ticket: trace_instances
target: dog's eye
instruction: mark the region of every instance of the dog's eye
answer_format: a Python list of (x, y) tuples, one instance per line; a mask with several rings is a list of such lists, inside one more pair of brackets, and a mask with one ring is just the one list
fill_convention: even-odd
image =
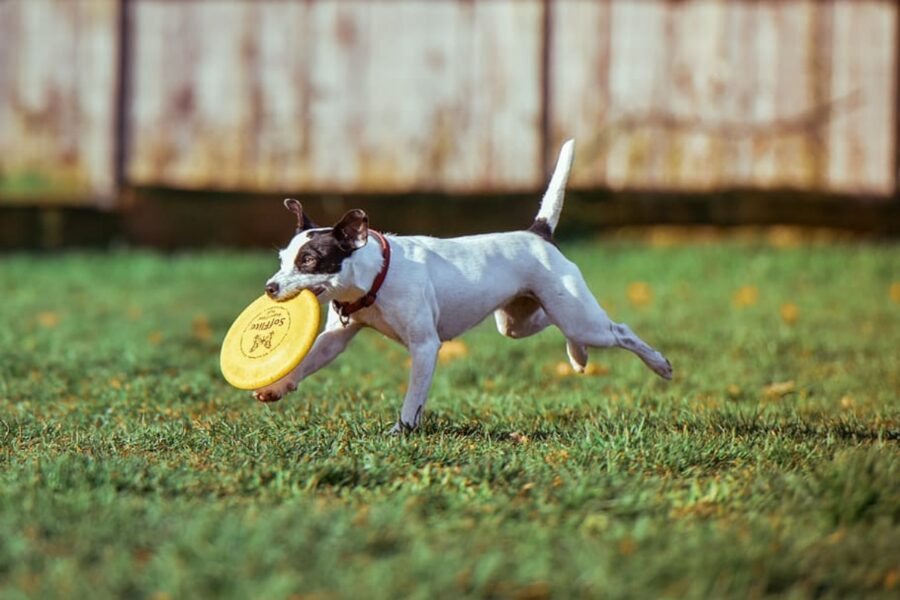
[(301, 265), (305, 267), (311, 267), (315, 266), (316, 262), (316, 257), (310, 254), (307, 254), (301, 258)]

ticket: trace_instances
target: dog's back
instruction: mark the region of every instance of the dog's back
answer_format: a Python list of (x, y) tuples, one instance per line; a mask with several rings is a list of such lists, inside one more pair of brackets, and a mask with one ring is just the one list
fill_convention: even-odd
[(394, 267), (397, 279), (414, 290), (431, 287), (434, 291), (424, 296), (434, 299), (436, 312), (439, 316), (438, 328), (442, 339), (449, 339), (470, 328), (515, 298), (534, 296), (536, 287), (551, 274), (556, 277), (570, 270), (577, 274), (577, 267), (564, 258), (555, 245), (552, 235), (559, 221), (564, 199), (565, 188), (572, 162), (574, 142), (570, 139), (562, 147), (556, 168), (543, 198), (539, 212), (529, 230), (466, 236), (446, 239), (421, 236), (390, 237), (397, 258)]

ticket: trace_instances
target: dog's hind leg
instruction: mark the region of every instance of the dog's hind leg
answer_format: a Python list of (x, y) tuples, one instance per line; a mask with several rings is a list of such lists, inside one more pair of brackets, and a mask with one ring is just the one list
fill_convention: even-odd
[[(529, 296), (521, 296), (512, 300), (494, 313), (498, 330), (501, 334), (514, 339), (524, 338), (540, 332), (552, 324), (546, 312), (535, 297)], [(567, 339), (567, 353), (571, 364), (574, 370), (579, 373), (584, 372), (588, 360), (587, 349), (582, 345), (570, 339)]]
[(616, 347), (623, 348), (635, 354), (652, 370), (664, 379), (672, 379), (672, 366), (664, 356), (641, 339), (626, 325), (613, 322), (608, 316), (590, 292), (579, 271), (573, 264), (567, 263), (563, 273), (550, 288), (543, 289), (539, 294), (548, 317), (564, 334), (569, 342), (567, 347), (571, 361), (578, 362), (582, 356), (586, 357), (585, 347), (595, 347), (599, 348)]

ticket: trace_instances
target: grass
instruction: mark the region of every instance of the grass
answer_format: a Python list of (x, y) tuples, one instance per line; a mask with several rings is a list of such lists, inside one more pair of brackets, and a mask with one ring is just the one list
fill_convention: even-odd
[(836, 596), (896, 597), (900, 585), (900, 306), (900, 249), (895, 245), (805, 245), (783, 249), (752, 241), (669, 247), (583, 241), (565, 246), (609, 312), (668, 355), (677, 370), (672, 384), (660, 380), (624, 351), (594, 351), (595, 374), (575, 378), (564, 371), (564, 341), (555, 330), (520, 342), (501, 338), (487, 322), (461, 339), (468, 353), (439, 367), (422, 432), (398, 439), (383, 436), (399, 409), (407, 371), (403, 349), (371, 332), (362, 333), (345, 355), (283, 402), (267, 407), (228, 387), (218, 373), (218, 342), (231, 321), (276, 266), (275, 255), (244, 253), (7, 255), (0, 267), (0, 497), (0, 597), (268, 598), (490, 598)]

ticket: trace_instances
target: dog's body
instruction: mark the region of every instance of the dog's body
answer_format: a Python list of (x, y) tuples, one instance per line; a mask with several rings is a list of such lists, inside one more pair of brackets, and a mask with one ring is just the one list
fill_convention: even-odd
[[(395, 432), (419, 426), (441, 345), (476, 325), (493, 312), (500, 333), (515, 339), (529, 336), (555, 324), (567, 337), (567, 351), (573, 368), (581, 373), (587, 364), (587, 347), (620, 347), (635, 353), (655, 372), (668, 380), (673, 372), (667, 359), (636, 336), (626, 325), (613, 323), (591, 294), (578, 268), (563, 256), (551, 239), (562, 208), (566, 181), (572, 160), (573, 144), (571, 140), (563, 146), (558, 163), (535, 222), (529, 230), (445, 239), (415, 236), (386, 236), (390, 247), (390, 265), (375, 303), (343, 319), (334, 305), (330, 306), (327, 324), (308, 355), (290, 375), (254, 394), (261, 401), (274, 401), (295, 388), (301, 380), (333, 361), (362, 327), (370, 326), (407, 347), (413, 359), (408, 389)], [(286, 206), (298, 215), (298, 232), (281, 255), (282, 269), (267, 282), (266, 291), (276, 300), (287, 300), (304, 289), (312, 289), (322, 301), (353, 302), (368, 294), (386, 261), (380, 242), (368, 235), (367, 216), (361, 211), (351, 211), (333, 228), (316, 228), (306, 219), (297, 201), (286, 201)]]

